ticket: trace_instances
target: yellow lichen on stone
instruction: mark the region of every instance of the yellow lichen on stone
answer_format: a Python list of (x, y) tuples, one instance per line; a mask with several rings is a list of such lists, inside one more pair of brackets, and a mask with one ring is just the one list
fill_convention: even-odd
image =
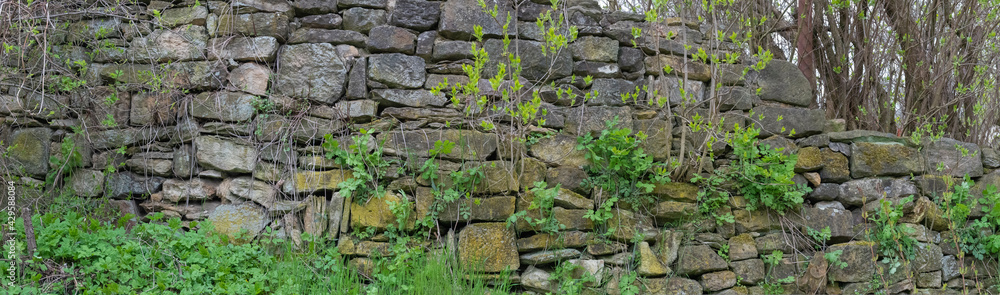
[[(351, 206), (350, 223), (351, 227), (362, 229), (370, 228), (374, 228), (382, 230), (386, 229), (388, 225), (396, 223), (396, 217), (390, 208), (391, 204), (400, 204), (407, 200), (391, 192), (387, 192), (383, 197), (374, 197), (363, 203), (352, 202)], [(410, 213), (410, 217), (407, 221), (406, 228), (412, 228), (415, 220), (415, 214)]]
[(216, 232), (227, 235), (231, 238), (233, 238), (242, 231), (246, 230), (250, 237), (256, 236), (264, 227), (268, 221), (264, 208), (251, 202), (246, 202), (236, 205), (222, 205), (218, 207), (210, 215), (208, 219), (212, 224)]
[(341, 182), (352, 179), (353, 175), (350, 171), (337, 169), (336, 170), (322, 171), (300, 171), (294, 174), (294, 193), (303, 193), (314, 192), (320, 190), (335, 190)]
[(472, 269), (485, 272), (500, 272), (506, 270), (515, 270), (521, 267), (515, 241), (515, 235), (513, 229), (507, 227), (505, 223), (478, 223), (467, 226), (459, 235), (459, 257), (462, 264)]

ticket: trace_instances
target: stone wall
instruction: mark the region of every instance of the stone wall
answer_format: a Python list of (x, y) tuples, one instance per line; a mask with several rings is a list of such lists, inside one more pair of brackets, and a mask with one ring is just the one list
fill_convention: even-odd
[[(568, 260), (610, 281), (605, 286), (613, 293), (623, 272), (637, 270), (651, 294), (759, 294), (767, 273), (773, 278), (798, 277), (786, 289), (851, 294), (869, 283), (882, 266), (864, 235), (867, 225), (863, 217), (877, 210), (878, 200), (915, 196), (902, 220), (919, 242), (919, 258), (884, 280), (893, 292), (969, 287), (978, 277), (958, 272), (963, 263), (985, 278), (995, 274), (995, 268), (959, 254), (945, 239), (950, 232), (935, 202), (946, 189), (942, 177), (970, 175), (978, 183), (975, 191), (1000, 182), (1000, 160), (995, 149), (946, 139), (918, 144), (907, 138), (867, 131), (842, 131), (842, 122), (825, 120), (824, 111), (808, 108), (813, 97), (807, 81), (792, 63), (773, 60), (766, 69), (739, 76), (748, 65), (721, 64), (713, 74), (711, 66), (688, 57), (700, 48), (725, 52), (740, 50), (731, 44), (708, 42), (706, 25), (678, 19), (656, 27), (643, 23), (643, 15), (602, 12), (594, 1), (578, 0), (563, 11), (569, 23), (579, 27), (579, 38), (557, 53), (542, 53), (536, 18), (550, 6), (527, 1), (514, 8), (500, 2), (500, 10), (514, 14), (510, 31), (523, 62), (522, 77), (531, 90), (539, 90), (546, 123), (526, 129), (538, 134), (553, 131), (530, 146), (511, 139), (511, 133), (477, 127), (480, 117), (513, 125), (502, 113), (468, 116), (464, 111), (471, 101), (452, 102), (450, 92), (431, 92), (441, 81), (468, 82), (461, 66), (471, 64), (473, 43), (499, 57), (503, 28), (472, 0), (429, 1), (417, 0), (249, 0), (228, 2), (177, 3), (154, 1), (133, 6), (141, 23), (108, 18), (70, 20), (67, 34), (53, 37), (54, 49), (67, 59), (85, 60), (86, 91), (39, 94), (5, 83), (0, 88), (1, 135), (8, 150), (6, 178), (17, 174), (21, 191), (46, 194), (33, 186), (63, 167), (50, 167), (50, 156), (60, 156), (66, 137), (80, 149), (83, 167), (56, 181), (82, 198), (110, 198), (124, 210), (144, 217), (156, 212), (188, 221), (211, 219), (219, 231), (232, 234), (244, 229), (255, 235), (269, 228), (299, 242), (303, 232), (335, 241), (353, 265), (368, 265), (371, 253), (388, 249), (384, 235), (358, 239), (358, 229), (383, 228), (396, 221), (387, 203), (409, 199), (416, 217), (426, 212), (433, 198), (430, 183), (414, 175), (438, 139), (456, 143), (455, 151), (439, 158), (443, 172), (478, 166), (487, 178), (473, 198), (450, 205), (440, 216), (443, 240), (456, 245), (460, 260), (482, 262), (482, 271), (494, 274), (508, 267), (518, 271), (510, 278), (525, 290), (540, 292), (557, 288), (548, 281), (555, 261)], [(609, 243), (597, 242), (594, 223), (583, 217), (600, 191), (580, 184), (587, 161), (576, 148), (578, 135), (602, 130), (608, 120), (649, 135), (642, 147), (657, 160), (677, 159), (682, 150), (697, 151), (699, 135), (686, 128), (690, 114), (710, 112), (682, 97), (681, 86), (696, 102), (715, 97), (726, 123), (753, 124), (763, 129), (762, 141), (798, 155), (796, 180), (813, 188), (802, 207), (784, 216), (762, 211), (747, 211), (737, 196), (729, 208), (737, 222), (717, 226), (714, 221), (673, 228), (674, 221), (695, 214), (698, 188), (682, 179), (655, 187), (655, 212), (616, 210), (610, 222), (620, 228)], [(398, 160), (385, 176), (392, 192), (362, 204), (336, 192), (339, 183), (351, 177), (351, 171), (324, 157), (323, 135), (344, 139), (367, 129), (370, 143), (379, 142), (387, 158)], [(520, 225), (510, 228), (503, 222), (530, 203), (528, 191), (537, 180), (562, 185), (553, 213), (566, 228), (557, 237)], [(831, 228), (831, 251), (842, 250), (847, 269), (813, 270), (823, 259), (798, 231)], [(589, 101), (560, 99), (555, 88), (597, 93)], [(718, 144), (718, 159), (706, 161), (707, 170), (728, 164), (724, 145)], [(762, 258), (778, 249), (787, 254), (776, 266), (765, 266)], [(475, 42), (473, 24), (483, 25), (484, 42)], [(633, 41), (633, 26), (655, 32)], [(669, 102), (662, 108), (646, 102), (662, 97)], [(626, 93), (638, 94), (632, 102), (620, 99)], [(631, 243), (635, 232), (642, 233), (643, 241)], [(113, 48), (94, 52), (101, 42)], [(728, 260), (718, 254), (726, 244)]]

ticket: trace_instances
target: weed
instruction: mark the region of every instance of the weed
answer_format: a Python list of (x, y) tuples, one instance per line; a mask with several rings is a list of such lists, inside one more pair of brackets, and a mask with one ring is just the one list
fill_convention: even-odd
[(353, 195), (356, 202), (363, 203), (373, 196), (382, 196), (385, 192), (386, 183), (381, 176), (386, 174), (392, 162), (384, 158), (381, 144), (377, 144), (371, 150), (368, 145), (369, 138), (367, 130), (361, 129), (361, 135), (352, 137), (352, 144), (342, 148), (337, 140), (334, 140), (331, 134), (325, 134), (323, 145), (326, 159), (334, 159), (338, 165), (350, 168), (353, 177), (337, 184), (343, 195)]
[(628, 128), (615, 128), (618, 121), (617, 117), (605, 123), (606, 127), (596, 139), (588, 133), (578, 138), (577, 150), (586, 150), (586, 158), (591, 164), (586, 167), (589, 177), (583, 181), (583, 185), (599, 187), (614, 197), (627, 202), (637, 208), (654, 200), (647, 194), (653, 191), (655, 184), (669, 182), (666, 167), (654, 163), (653, 157), (645, 153), (639, 144), (648, 137), (641, 131), (632, 134), (632, 130)]

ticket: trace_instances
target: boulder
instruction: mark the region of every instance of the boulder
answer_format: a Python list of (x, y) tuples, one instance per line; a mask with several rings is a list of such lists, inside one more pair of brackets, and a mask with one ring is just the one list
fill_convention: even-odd
[(348, 68), (344, 61), (337, 53), (333, 46), (329, 44), (301, 44), (297, 45), (285, 45), (279, 58), (280, 67), (273, 87), (278, 93), (289, 96), (308, 99), (322, 103), (333, 103), (340, 99), (344, 91)]
[(130, 172), (119, 172), (108, 175), (107, 182), (104, 187), (110, 193), (106, 196), (116, 199), (139, 199), (153, 193), (160, 192), (164, 178), (160, 177), (142, 177)]
[(493, 18), (485, 12), (478, 2), (474, 0), (454, 0), (450, 1), (446, 1), (441, 5), (439, 31), (442, 36), (455, 40), (473, 40), (474, 26), (482, 26), (483, 38), (496, 38), (501, 36), (502, 32), (502, 26), (508, 13), (513, 10), (507, 3), (495, 0), (488, 0), (484, 2), (486, 6), (492, 9), (495, 5), (499, 10), (496, 18)]
[(447, 204), (443, 210), (438, 215), (439, 220), (449, 222), (486, 221), (504, 221), (514, 214), (516, 197), (510, 196), (500, 196), (502, 197), (478, 198), (463, 198)]
[(822, 182), (842, 183), (851, 179), (849, 161), (847, 157), (841, 153), (832, 150), (824, 147), (821, 151), (823, 162), (823, 167), (819, 172)]
[(695, 276), (711, 272), (726, 270), (730, 267), (715, 251), (707, 245), (698, 245), (694, 246), (681, 246), (678, 253), (677, 270), (677, 275)]
[(924, 159), (920, 152), (916, 149), (897, 143), (879, 143), (855, 142), (851, 144), (851, 155), (850, 159), (851, 175), (854, 178), (861, 178), (875, 176), (906, 176), (918, 174), (922, 174), (926, 169)]
[(435, 107), (441, 107), (449, 102), (448, 98), (443, 93), (433, 94), (430, 91), (421, 89), (412, 90), (398, 89), (376, 89), (371, 91), (372, 96), (381, 106), (398, 107), (413, 107), (420, 108), (432, 106)]
[(293, 181), (286, 182), (282, 188), (282, 192), (290, 194), (305, 194), (323, 190), (337, 190), (340, 183), (353, 177), (349, 170), (338, 170), (318, 171), (296, 171), (293, 176)]
[(533, 266), (529, 266), (521, 275), (520, 283), (527, 289), (530, 290), (543, 293), (550, 293), (558, 290), (558, 286), (551, 279), (551, 273)]
[(961, 142), (950, 138), (943, 138), (930, 142), (924, 145), (920, 151), (925, 161), (925, 168), (930, 172), (958, 177), (962, 177), (967, 176), (975, 178), (983, 175), (983, 163), (982, 159), (983, 153), (977, 144)]
[(764, 119), (754, 118), (755, 127), (762, 129), (761, 136), (780, 135), (791, 138), (799, 138), (821, 133), (824, 128), (826, 120), (825, 110), (788, 107), (768, 106), (757, 106), (752, 110), (755, 115), (762, 115)]
[(521, 238), (516, 241), (517, 247), (519, 252), (526, 252), (543, 250), (548, 249), (570, 248), (587, 246), (589, 240), (592, 234), (579, 231), (564, 231), (556, 234), (543, 233), (530, 236), (531, 237)]
[(244, 63), (230, 72), (229, 81), (233, 87), (239, 90), (253, 95), (264, 96), (268, 94), (268, 87), (269, 81), (273, 72), (268, 67), (255, 63)]
[(220, 205), (209, 215), (208, 219), (212, 224), (216, 232), (227, 235), (231, 238), (236, 238), (238, 233), (245, 232), (250, 235), (246, 237), (251, 239), (261, 232), (270, 221), (264, 209), (258, 205), (248, 202), (240, 204), (230, 204)]
[[(387, 192), (385, 195), (380, 197), (376, 196), (366, 201), (359, 202), (356, 200), (350, 204), (350, 227), (361, 229), (374, 228), (380, 230), (385, 230), (390, 224), (394, 224), (398, 226), (396, 217), (390, 208), (394, 204), (407, 201), (406, 199), (392, 192)], [(413, 225), (407, 224), (406, 228)]]
[[(806, 228), (810, 228), (814, 230), (820, 231), (829, 226), (831, 235), (830, 242), (835, 243), (850, 241), (856, 234), (853, 229), (854, 219), (852, 212), (847, 210), (840, 206), (840, 208), (829, 207), (819, 208), (804, 208), (802, 217), (803, 219), (803, 232), (807, 232)], [(820, 243), (825, 241), (816, 241)]]
[(629, 107), (596, 106), (586, 108), (580, 114), (575, 110), (567, 113), (566, 126), (565, 131), (571, 134), (585, 134), (589, 133), (596, 138), (602, 130), (608, 129), (607, 123), (613, 120), (617, 120), (617, 124), (611, 126), (612, 129), (622, 129), (626, 128), (631, 129), (634, 127), (632, 118), (633, 110)]
[(163, 199), (168, 200), (175, 203), (183, 201), (191, 201), (189, 200), (200, 201), (207, 200), (216, 195), (216, 190), (219, 185), (219, 181), (199, 178), (194, 178), (190, 180), (167, 179), (163, 184), (162, 195)]
[[(473, 43), (465, 41), (440, 40), (434, 42), (431, 59), (435, 61), (473, 59), (473, 54), (471, 51)], [(448, 80), (451, 83), (468, 83), (468, 78), (463, 76), (459, 76)], [(464, 78), (464, 81), (457, 81), (456, 78), (460, 79)], [(437, 86), (436, 82), (431, 86)]]
[(84, 197), (97, 197), (103, 194), (104, 175), (101, 171), (89, 170), (76, 170), (68, 179), (69, 186), (76, 195)]
[(423, 31), (432, 29), (439, 19), (441, 12), (441, 3), (421, 0), (400, 0), (395, 2), (395, 6), (389, 18), (389, 24), (396, 26), (403, 27), (419, 31)]
[(382, 25), (372, 28), (369, 33), (370, 38), (368, 38), (367, 45), (369, 52), (376, 53), (395, 53), (414, 54), (415, 48), (415, 44), (417, 36), (405, 29), (399, 27)]
[(172, 160), (168, 159), (147, 157), (138, 153), (134, 158), (127, 160), (124, 164), (129, 170), (147, 175), (165, 176), (167, 177), (172, 176)]
[(239, 177), (231, 179), (227, 179), (219, 185), (217, 193), (221, 198), (226, 199), (234, 203), (239, 203), (245, 200), (251, 200), (266, 208), (271, 209), (277, 205), (277, 190), (271, 185), (265, 182), (256, 180), (250, 177)]
[(643, 72), (644, 63), (644, 59), (645, 55), (640, 49), (629, 47), (620, 47), (618, 52), (618, 56), (617, 60), (620, 67), (622, 71), (631, 72)]
[(846, 206), (860, 206), (866, 203), (885, 198), (894, 199), (911, 195), (916, 195), (919, 193), (916, 186), (910, 181), (905, 179), (889, 179), (869, 178), (867, 179), (852, 180), (841, 185), (841, 191), (839, 201)]
[[(705, 83), (700, 81), (686, 80), (681, 77), (667, 76), (660, 76), (656, 77), (650, 76), (647, 80), (648, 86), (647, 95), (650, 101), (660, 104), (675, 106), (686, 105), (693, 106), (696, 102), (704, 100)], [(685, 90), (682, 95), (681, 89)]]
[(737, 275), (731, 271), (721, 271), (719, 272), (707, 273), (702, 275), (701, 285), (704, 291), (712, 292), (719, 291), (733, 287), (737, 281)]
[(205, 27), (201, 26), (185, 26), (170, 30), (163, 29), (156, 30), (144, 37), (138, 37), (132, 40), (128, 50), (129, 61), (144, 63), (163, 63), (173, 61), (188, 61), (201, 59), (205, 58), (205, 50), (208, 37)]
[[(45, 175), (49, 170), (50, 143), (52, 140), (52, 130), (45, 128), (28, 128), (15, 130), (7, 142), (9, 158), (13, 160), (15, 167), (20, 167), (24, 173), (31, 175)], [(16, 170), (14, 172), (21, 172)]]
[(300, 16), (307, 15), (323, 14), (337, 12), (338, 0), (294, 0), (289, 2), (294, 9), (295, 13)]
[[(574, 65), (571, 54), (568, 50), (564, 50), (554, 53), (546, 53), (542, 51), (542, 43), (534, 41), (518, 40), (512, 40), (508, 48), (511, 52), (515, 52), (515, 49), (521, 60), (521, 77), (531, 80), (539, 80), (544, 78), (549, 80), (553, 80), (572, 75)], [(496, 39), (488, 39), (483, 46), (489, 55), (490, 59), (485, 68), (485, 75), (491, 76), (498, 72), (498, 61), (507, 61), (507, 57), (502, 55), (503, 51), (503, 41)], [(464, 2), (465, 0), (447, 2)], [(479, 9), (475, 13), (482, 13)], [(441, 30), (442, 34), (445, 32)]]
[(355, 7), (342, 11), (343, 21), (343, 29), (368, 34), (371, 29), (377, 26), (387, 24), (387, 14), (385, 10), (373, 9), (368, 9), (357, 7)]
[(513, 230), (504, 223), (476, 223), (465, 227), (459, 234), (458, 243), (459, 261), (469, 269), (486, 272), (500, 272), (506, 270), (515, 270), (521, 267), (515, 241), (516, 236)]
[(233, 35), (256, 36), (268, 36), (276, 38), (279, 42), (287, 39), (289, 32), (289, 14), (272, 12), (261, 12), (250, 14), (224, 14), (218, 17), (216, 35), (219, 36)]
[(211, 136), (200, 136), (195, 139), (195, 156), (198, 164), (206, 168), (235, 173), (247, 173), (252, 172), (255, 163), (257, 159), (257, 151), (255, 148), (220, 138)]
[(314, 43), (329, 43), (335, 45), (340, 45), (345, 44), (353, 46), (363, 47), (367, 44), (368, 37), (361, 33), (354, 31), (346, 30), (313, 28), (303, 27), (292, 32), (287, 44)]
[(203, 5), (202, 6), (182, 7), (167, 9), (163, 10), (158, 19), (160, 25), (167, 27), (175, 27), (183, 25), (193, 25), (202, 26), (206, 25), (206, 20), (208, 16), (208, 8)]
[(422, 130), (386, 132), (380, 133), (377, 137), (377, 142), (383, 142), (382, 146), (386, 154), (393, 155), (425, 157), (430, 157), (429, 151), (434, 148), (435, 142), (440, 141), (449, 141), (455, 144), (450, 154), (441, 154), (439, 158), (459, 160), (483, 160), (496, 151), (498, 138), (495, 134), (478, 132), (473, 130), (459, 130), (447, 129), (445, 130)]
[[(565, 167), (574, 167), (581, 168), (589, 162), (585, 159), (586, 151), (576, 149), (577, 143), (576, 138), (565, 134), (560, 133), (552, 137), (543, 138), (529, 147), (529, 153), (537, 159), (550, 164)], [(582, 181), (581, 178), (576, 181)]]
[(229, 122), (238, 122), (250, 120), (256, 112), (255, 103), (256, 97), (252, 95), (238, 92), (219, 91), (214, 93), (206, 92), (198, 94), (192, 102), (191, 115), (197, 118), (219, 120)]
[(807, 107), (815, 100), (810, 83), (794, 63), (780, 60), (772, 60), (765, 68), (760, 71), (757, 83), (761, 90), (760, 95), (763, 100), (779, 102), (797, 106)]
[(870, 281), (875, 272), (875, 267), (876, 261), (874, 256), (877, 251), (878, 245), (872, 242), (864, 241), (856, 241), (829, 246), (827, 251), (828, 253), (838, 251), (842, 251), (839, 261), (847, 263), (846, 268), (833, 267), (829, 269), (828, 277), (831, 281), (838, 282), (865, 282)]
[(520, 255), (519, 259), (521, 264), (530, 265), (540, 265), (552, 263), (580, 257), (581, 253), (580, 251), (573, 249), (561, 249), (559, 250), (555, 250), (543, 251)]
[[(641, 102), (645, 101), (645, 93), (642, 89), (642, 85), (637, 85), (630, 81), (619, 79), (613, 79), (599, 78), (593, 80), (591, 90), (596, 91), (596, 96), (587, 101), (587, 105), (603, 105), (618, 106), (635, 104), (636, 101)], [(623, 101), (623, 96), (629, 97), (629, 99)], [(633, 101), (632, 95), (638, 95)]]
[(378, 82), (394, 88), (418, 88), (422, 87), (425, 81), (426, 71), (424, 70), (425, 62), (422, 58), (414, 56), (410, 56), (398, 53), (391, 53), (387, 54), (379, 54), (371, 55), (368, 59), (367, 77), (372, 81)]
[(728, 242), (729, 247), (729, 258), (734, 261), (748, 259), (757, 257), (758, 253), (756, 248), (756, 244), (751, 234), (746, 233), (731, 237)]
[(603, 37), (584, 36), (577, 39), (569, 46), (574, 60), (583, 60), (601, 62), (609, 62), (613, 63), (618, 61), (619, 46), (617, 41), (609, 38)]
[(652, 250), (647, 242), (642, 242), (638, 245), (639, 255), (639, 261), (637, 269), (637, 273), (645, 277), (654, 277), (666, 275), (670, 272), (669, 268), (662, 265)]
[(173, 96), (169, 94), (155, 93), (138, 93), (132, 97), (131, 108), (129, 117), (131, 125), (136, 126), (143, 126), (163, 124), (166, 125), (174, 123), (176, 115), (177, 108), (174, 104), (175, 100)]
[[(747, 259), (749, 260), (735, 261), (731, 262), (730, 265), (736, 276), (742, 279), (741, 282), (748, 284), (755, 285), (764, 281), (766, 270), (763, 260), (759, 259)], [(783, 277), (776, 277), (776, 279), (783, 279)]]
[(298, 19), (304, 29), (305, 28), (332, 29), (339, 29), (343, 21), (342, 17), (335, 13), (328, 13), (330, 14), (310, 15), (306, 16)]

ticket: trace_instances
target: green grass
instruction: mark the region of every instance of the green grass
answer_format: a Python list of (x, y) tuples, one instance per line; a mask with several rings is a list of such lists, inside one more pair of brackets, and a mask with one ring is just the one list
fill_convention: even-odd
[[(348, 258), (339, 254), (332, 243), (311, 243), (302, 250), (293, 249), (289, 243), (269, 232), (248, 243), (233, 243), (227, 236), (215, 234), (207, 222), (192, 225), (193, 230), (185, 231), (178, 219), (164, 221), (157, 218), (152, 222), (139, 224), (126, 231), (127, 217), (114, 222), (102, 222), (71, 212), (63, 214), (34, 215), (33, 221), (38, 248), (29, 260), (19, 263), (15, 286), (6, 289), (6, 294), (331, 294), (506, 294), (510, 287), (505, 285), (488, 287), (483, 280), (466, 280), (465, 274), (447, 249), (405, 249), (399, 246), (392, 257), (374, 259), (374, 271), (369, 275), (362, 275), (347, 265)], [(26, 258), (22, 220), (17, 220), (17, 250), (22, 259)], [(0, 268), (4, 274), (4, 285), (9, 264), (4, 263)]]

